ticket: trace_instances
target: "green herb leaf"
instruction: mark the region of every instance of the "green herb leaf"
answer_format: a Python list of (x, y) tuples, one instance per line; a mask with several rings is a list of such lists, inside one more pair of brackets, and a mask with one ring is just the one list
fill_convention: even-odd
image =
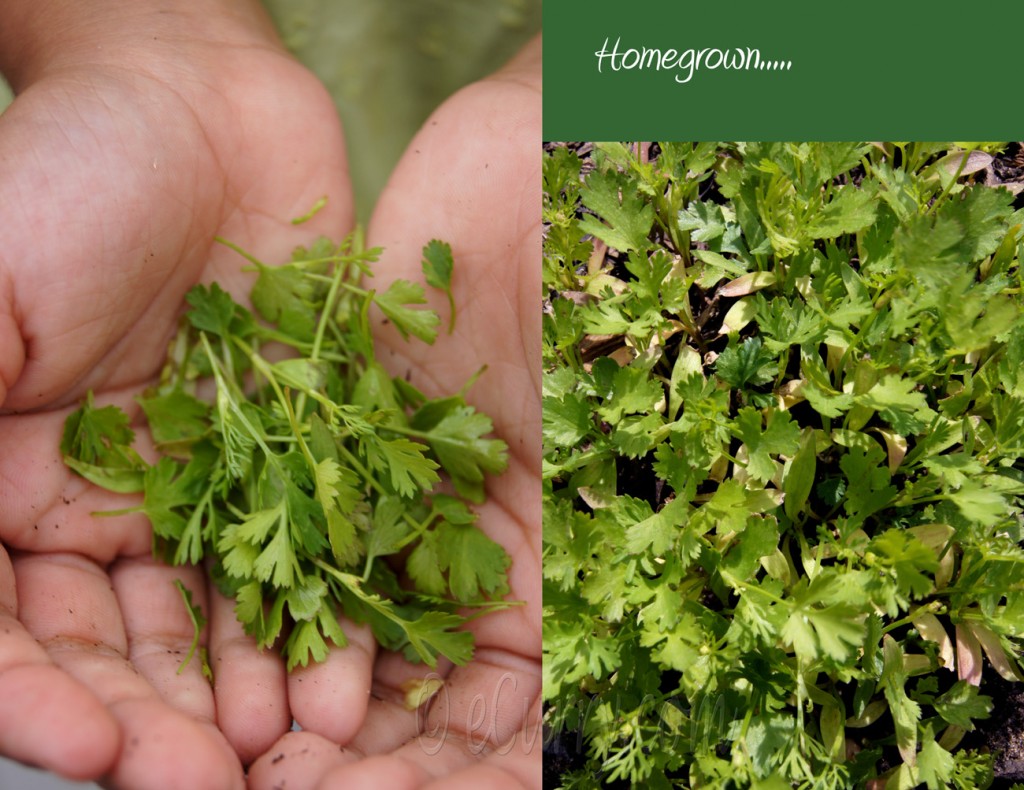
[(430, 344), (435, 341), (440, 320), (435, 312), (424, 309), (417, 309), (407, 305), (421, 305), (427, 303), (422, 286), (405, 280), (394, 280), (385, 291), (374, 293), (374, 301), (381, 310), (393, 323), (404, 338), (412, 335)]
[(763, 482), (769, 481), (777, 472), (774, 456), (795, 454), (799, 447), (800, 431), (798, 426), (793, 423), (788, 412), (769, 411), (762, 433), (762, 412), (749, 406), (740, 410), (736, 420), (734, 430), (737, 437), (742, 440), (747, 449), (748, 457), (747, 470), (751, 476)]
[(757, 386), (768, 383), (777, 375), (778, 369), (775, 356), (763, 348), (760, 336), (745, 340), (737, 346), (731, 346), (723, 351), (716, 362), (715, 371), (719, 378), (731, 386), (741, 388), (747, 385)]
[(450, 244), (436, 240), (431, 240), (423, 249), (422, 267), (425, 279), (428, 285), (443, 290), (448, 297), (450, 316), (448, 328), (449, 335), (455, 330), (456, 312), (454, 299), (451, 288), (451, 280), (453, 268), (453, 258)]
[(579, 222), (580, 229), (600, 239), (610, 246), (623, 252), (644, 249), (654, 221), (654, 210), (642, 200), (631, 185), (613, 171), (592, 173), (585, 186), (580, 189), (583, 203), (605, 221), (607, 225), (588, 215)]

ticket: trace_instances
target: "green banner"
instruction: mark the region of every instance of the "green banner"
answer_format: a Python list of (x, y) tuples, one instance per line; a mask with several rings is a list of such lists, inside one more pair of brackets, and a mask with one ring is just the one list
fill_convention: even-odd
[(1018, 77), (1021, 66), (1020, 30), (1024, 30), (1024, 1), (1002, 0), (981, 4), (871, 0), (849, 3), (804, 0), (707, 2), (684, 0), (589, 0), (585, 2), (547, 0), (544, 7), (544, 137), (548, 140), (589, 139), (834, 139), (1019, 139), (1024, 126), (1024, 100)]

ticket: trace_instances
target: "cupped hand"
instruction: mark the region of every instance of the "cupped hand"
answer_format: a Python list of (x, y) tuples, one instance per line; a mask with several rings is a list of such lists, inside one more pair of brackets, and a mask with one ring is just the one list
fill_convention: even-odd
[[(0, 753), (76, 778), (96, 779), (121, 789), (243, 787), (243, 767), (290, 728), (283, 667), (277, 656), (257, 653), (235, 622), (230, 603), (207, 593), (202, 572), (164, 567), (150, 560), (150, 528), (141, 516), (97, 517), (94, 512), (125, 507), (125, 498), (102, 492), (64, 469), (57, 446), (68, 407), (92, 389), (98, 403), (113, 402), (131, 410), (133, 395), (157, 374), (187, 289), (196, 282), (216, 280), (240, 297), (249, 291), (236, 254), (212, 243), (218, 234), (271, 260), (286, 259), (292, 247), (322, 233), (338, 237), (351, 226), (351, 203), (341, 134), (333, 106), (320, 84), (284, 53), (255, 3), (239, 0), (174, 5), (106, 0), (88, 3), (6, 2), (0, 59), (18, 94), (0, 121)], [(181, 579), (211, 615), (210, 650), (217, 677), (216, 693), (201, 676), (197, 660), (178, 673), (193, 632), (174, 580)], [(328, 206), (308, 224), (294, 228), (287, 219), (304, 214), (324, 194)]]
[[(253, 765), (248, 778), (253, 789), (287, 788), (539, 787), (541, 782), (540, 703), (541, 674), (540, 439), (540, 322), (536, 307), (540, 288), (540, 43), (537, 39), (501, 72), (456, 94), (435, 113), (411, 144), (382, 195), (369, 228), (369, 244), (386, 248), (378, 268), (381, 279), (420, 279), (420, 248), (435, 237), (451, 243), (455, 259), (453, 285), (457, 316), (453, 335), (441, 335), (433, 347), (410, 346), (382, 326), (377, 352), (387, 366), (433, 396), (458, 391), (483, 365), (487, 368), (469, 391), (468, 399), (494, 419), (496, 433), (510, 445), (510, 469), (490, 481), (478, 524), (511, 553), (510, 597), (524, 604), (471, 621), (476, 640), (475, 659), (464, 667), (441, 667), (444, 685), (430, 703), (411, 711), (405, 705), (407, 684), (432, 675), (392, 654), (377, 654), (366, 633), (347, 626), (354, 639), (347, 649), (333, 651), (326, 662), (294, 672), (288, 679), (289, 706), (302, 731), (286, 734)], [(448, 305), (442, 297), (434, 305), (445, 317)]]

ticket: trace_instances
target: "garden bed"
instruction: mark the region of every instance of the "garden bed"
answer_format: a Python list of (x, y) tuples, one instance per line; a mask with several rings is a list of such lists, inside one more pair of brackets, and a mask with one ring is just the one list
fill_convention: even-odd
[(1024, 245), (1019, 144), (742, 143), (547, 144), (545, 152), (544, 375), (546, 787), (627, 786), (717, 788), (1010, 787), (1021, 771), (1021, 639), (1024, 635), (1024, 549), (1021, 544), (1024, 479), (1024, 304), (1020, 263)]

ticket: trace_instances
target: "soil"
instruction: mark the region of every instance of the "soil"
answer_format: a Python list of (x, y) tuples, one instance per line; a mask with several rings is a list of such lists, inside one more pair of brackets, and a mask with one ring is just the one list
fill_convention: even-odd
[(583, 767), (585, 761), (578, 742), (579, 738), (576, 734), (567, 732), (553, 733), (545, 729), (545, 736), (543, 754), (543, 789), (560, 787), (562, 776), (569, 772)]
[(966, 748), (987, 749), (995, 754), (995, 780), (991, 790), (1004, 790), (1019, 782), (1024, 782), (1024, 682), (1011, 683), (992, 673), (986, 672), (981, 687), (982, 693), (989, 695), (993, 701), (993, 709), (990, 718), (978, 723), (978, 729), (965, 737), (961, 745)]

